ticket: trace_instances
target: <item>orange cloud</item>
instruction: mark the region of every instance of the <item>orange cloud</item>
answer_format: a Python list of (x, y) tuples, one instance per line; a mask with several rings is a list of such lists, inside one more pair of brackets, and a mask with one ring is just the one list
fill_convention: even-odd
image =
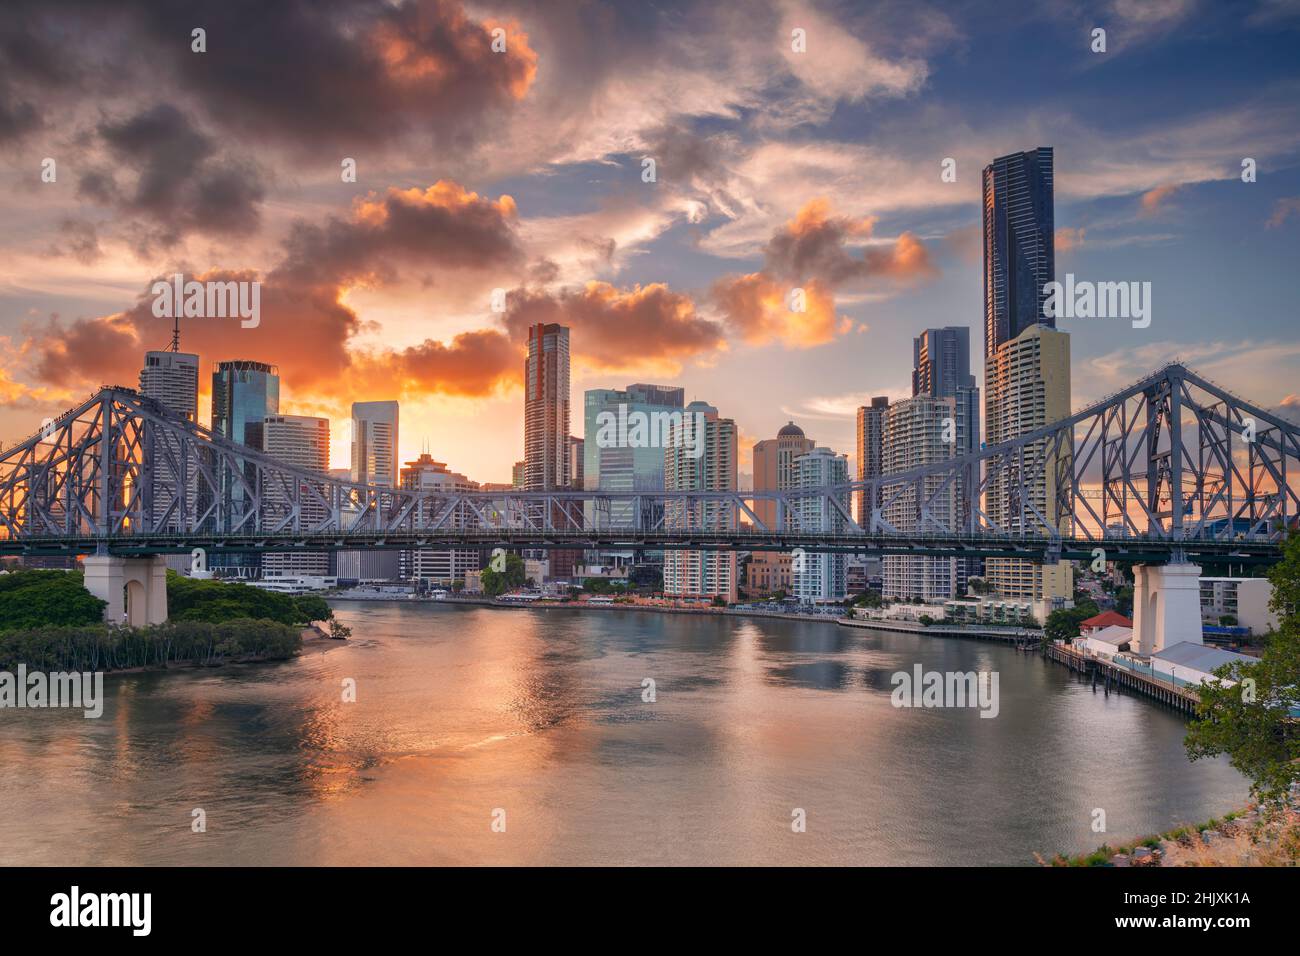
[(836, 217), (827, 199), (816, 198), (806, 203), (793, 218), (778, 230), (764, 248), (764, 266), (759, 272), (720, 279), (712, 288), (711, 297), (728, 322), (747, 341), (756, 345), (776, 340), (790, 347), (806, 348), (824, 344), (854, 328), (851, 319), (836, 319), (834, 293), (839, 287), (858, 285), (877, 278), (906, 282), (939, 274), (925, 245), (912, 233), (903, 233), (887, 248), (870, 248), (860, 257), (855, 257), (848, 248), (850, 241), (871, 239), (876, 217)]
[(1182, 184), (1171, 184), (1156, 187), (1143, 194), (1141, 198), (1141, 210), (1144, 215), (1154, 215), (1165, 202), (1182, 188)]
[(1060, 252), (1068, 252), (1082, 246), (1085, 240), (1086, 229), (1082, 227), (1075, 228), (1063, 227), (1056, 230), (1054, 237), (1055, 251)]
[(602, 281), (591, 281), (581, 288), (557, 292), (517, 289), (507, 295), (506, 327), (515, 342), (523, 342), (530, 324), (556, 322), (570, 327), (575, 355), (586, 365), (603, 370), (651, 369), (674, 375), (685, 361), (726, 348), (722, 326), (697, 314), (692, 298), (659, 282), (624, 290)]

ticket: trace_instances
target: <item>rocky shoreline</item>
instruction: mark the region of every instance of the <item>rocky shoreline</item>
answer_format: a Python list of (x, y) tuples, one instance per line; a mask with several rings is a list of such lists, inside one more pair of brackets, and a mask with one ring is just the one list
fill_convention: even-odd
[(1073, 857), (1059, 855), (1049, 861), (1038, 857), (1038, 862), (1044, 866), (1175, 867), (1247, 866), (1300, 866), (1300, 783), (1293, 786), (1290, 795), (1279, 805), (1267, 808), (1254, 804), (1194, 827), (1180, 827), (1166, 833), (1114, 848), (1106, 843), (1092, 853)]

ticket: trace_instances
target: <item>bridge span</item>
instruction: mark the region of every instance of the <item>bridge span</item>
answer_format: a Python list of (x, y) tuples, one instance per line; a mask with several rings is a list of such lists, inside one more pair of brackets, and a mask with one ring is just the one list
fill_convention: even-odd
[(1212, 561), (1246, 564), (1274, 561), (1299, 512), (1300, 427), (1175, 363), (1073, 414), (1006, 442), (923, 467), (840, 485), (765, 491), (680, 490), (624, 493), (590, 490), (441, 492), (360, 485), (289, 465), (189, 421), (130, 388), (109, 386), (45, 424), (40, 431), (0, 453), (0, 555), (87, 555), (132, 560), (189, 550), (275, 552), (370, 549), (561, 548), (795, 550), (972, 557), (1016, 557), (1042, 562), (1096, 558), (1144, 563)]

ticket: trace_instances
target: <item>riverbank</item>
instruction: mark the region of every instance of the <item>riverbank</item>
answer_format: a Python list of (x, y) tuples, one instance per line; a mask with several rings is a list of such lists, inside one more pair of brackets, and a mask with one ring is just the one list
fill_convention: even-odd
[(518, 610), (575, 610), (599, 612), (630, 611), (722, 617), (746, 617), (797, 621), (834, 623), (843, 619), (841, 615), (799, 613), (795, 612), (772, 612), (711, 607), (679, 607), (632, 603), (597, 603), (578, 601), (541, 600), (523, 601), (486, 598), (473, 598), (413, 599), (394, 596), (372, 597), (356, 597), (345, 594), (330, 595), (329, 600), (367, 602), (384, 602), (438, 606), (453, 605), (477, 606)]
[(1160, 867), (1300, 866), (1300, 785), (1296, 785), (1283, 803), (1268, 813), (1256, 803), (1196, 826), (1186, 826), (1115, 847), (1104, 844), (1092, 853), (1071, 857), (1059, 855), (1048, 862), (1038, 857), (1040, 865), (1061, 866)]
[(680, 607), (639, 603), (595, 603), (588, 601), (533, 600), (525, 601), (479, 597), (449, 597), (438, 599), (414, 599), (388, 595), (380, 596), (331, 595), (332, 600), (367, 602), (381, 601), (438, 605), (461, 605), (513, 609), (531, 609), (540, 610), (561, 609), (599, 612), (631, 611), (704, 616), (786, 620), (802, 622), (834, 623), (844, 626), (878, 630), (920, 634), (937, 637), (956, 637), (1000, 641), (1021, 646), (1040, 641), (1041, 632), (1026, 628), (969, 627), (961, 625), (923, 624), (917, 622), (861, 620), (841, 614), (820, 614), (785, 611), (764, 611), (744, 608), (694, 607)]

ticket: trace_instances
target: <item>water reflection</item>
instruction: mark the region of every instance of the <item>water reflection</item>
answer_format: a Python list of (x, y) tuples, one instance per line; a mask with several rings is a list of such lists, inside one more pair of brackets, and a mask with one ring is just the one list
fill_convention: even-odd
[[(1220, 814), (1245, 799), (1245, 784), (1224, 762), (1189, 763), (1182, 754), (1182, 720), (1142, 699), (1095, 693), (1040, 658), (990, 644), (844, 629), (823, 623), (610, 612), (501, 610), (394, 603), (345, 605), (339, 611), (359, 639), (282, 664), (109, 678), (103, 719), (59, 712), (0, 712), (0, 861), (7, 863), (905, 863), (1027, 863), (1036, 852), (1091, 849), (1100, 840), (1090, 829), (1092, 807), (1107, 808), (1111, 841)], [(920, 663), (925, 670), (998, 670), (1001, 716), (982, 720), (975, 709), (893, 709), (891, 675)], [(808, 832), (796, 835), (788, 827), (794, 806), (808, 811)], [(508, 811), (507, 833), (493, 834), (488, 824), (496, 807)], [(208, 832), (191, 832), (191, 810), (207, 812)], [(342, 702), (343, 679), (356, 680), (356, 703)], [(642, 700), (644, 678), (655, 680), (656, 701)]]

